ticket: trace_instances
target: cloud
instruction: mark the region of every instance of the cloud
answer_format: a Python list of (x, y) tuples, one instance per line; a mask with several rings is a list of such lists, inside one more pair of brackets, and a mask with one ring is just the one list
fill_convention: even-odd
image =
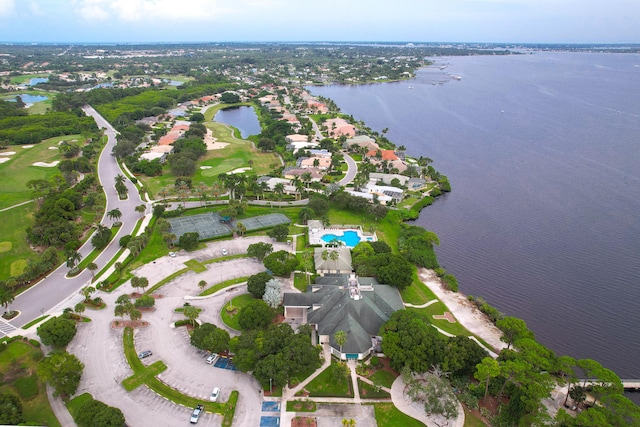
[(16, 10), (15, 0), (0, 0), (0, 17), (9, 16), (14, 14)]
[(29, 4), (29, 11), (31, 15), (38, 16), (44, 16), (45, 14), (40, 4), (36, 3), (35, 1), (31, 1)]
[(100, 0), (79, 0), (75, 8), (80, 17), (85, 21), (91, 22), (98, 21), (105, 21), (110, 17), (108, 12), (105, 7), (107, 2)]
[(228, 9), (219, 5), (219, 0), (184, 0), (180, 2), (173, 0), (77, 0), (79, 15), (86, 20), (104, 19), (113, 18), (120, 21), (131, 22), (146, 22), (152, 24), (159, 20), (166, 21), (204, 21), (214, 19)]

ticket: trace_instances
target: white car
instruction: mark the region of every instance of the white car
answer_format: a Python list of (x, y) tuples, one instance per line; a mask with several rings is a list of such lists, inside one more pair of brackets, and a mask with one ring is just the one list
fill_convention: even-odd
[(176, 253), (174, 252), (169, 252), (169, 256), (172, 257), (176, 257)]
[(190, 418), (190, 423), (195, 425), (198, 421), (201, 414), (204, 409), (204, 407), (202, 404), (198, 404), (194, 409)]
[(218, 398), (220, 393), (220, 388), (218, 387), (216, 387), (212, 390), (209, 401), (213, 402), (217, 401)]
[(210, 354), (212, 355), (209, 355), (206, 361), (209, 364), (213, 364), (218, 358), (218, 354), (214, 353)]
[(224, 247), (221, 252), (223, 256), (227, 256), (228, 254), (228, 252)]

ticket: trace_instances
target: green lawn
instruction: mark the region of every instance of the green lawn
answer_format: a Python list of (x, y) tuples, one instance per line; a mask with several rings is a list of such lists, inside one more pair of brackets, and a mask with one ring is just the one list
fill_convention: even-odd
[(401, 295), (404, 302), (409, 303), (416, 305), (421, 305), (426, 303), (432, 300), (437, 299), (436, 295), (424, 284), (418, 278), (416, 269), (414, 267), (412, 284), (408, 287), (401, 291)]
[(67, 402), (66, 405), (70, 413), (75, 420), (79, 414), (82, 404), (93, 399), (92, 395), (88, 393), (84, 393), (79, 395), (72, 399)]
[[(322, 372), (304, 388), (309, 391), (311, 397), (353, 397), (350, 387), (351, 379), (349, 378), (342, 380), (335, 379), (330, 365), (329, 367)], [(333, 366), (336, 362), (332, 362)]]
[[(81, 139), (78, 134), (47, 139), (29, 148), (18, 145), (11, 145), (3, 152), (13, 152), (17, 153), (10, 156), (0, 156), (11, 160), (0, 164), (0, 210), (31, 199), (31, 191), (26, 185), (28, 181), (40, 179), (47, 180), (53, 175), (60, 172), (56, 167), (48, 167), (32, 166), (37, 162), (50, 163), (57, 160), (64, 160), (57, 147), (59, 142), (64, 140), (69, 141)], [(48, 149), (53, 147), (57, 149)]]
[(206, 267), (196, 259), (191, 259), (183, 263), (189, 268), (196, 273), (201, 273), (205, 271), (206, 271)]
[(16, 276), (22, 273), (27, 264), (27, 260), (35, 255), (27, 243), (25, 230), (31, 223), (36, 207), (34, 203), (28, 203), (28, 204), (0, 213), (0, 280), (6, 279), (12, 276)]
[(242, 277), (233, 279), (221, 282), (215, 285), (208, 288), (198, 295), (203, 296), (210, 295), (220, 290), (233, 285), (247, 281), (249, 277)]
[(396, 249), (400, 230), (398, 224), (401, 221), (397, 218), (398, 213), (394, 211), (389, 211), (386, 217), (377, 221), (369, 214), (356, 213), (344, 210), (330, 209), (329, 214), (330, 225), (360, 225), (365, 232), (375, 231), (379, 240), (385, 241), (391, 248)]
[[(23, 414), (26, 421), (32, 425), (61, 426), (51, 408), (46, 393), (45, 384), (39, 380), (36, 374), (37, 370), (37, 360), (42, 359), (42, 351), (27, 342), (16, 340), (9, 344), (5, 350), (0, 353), (0, 376), (4, 378), (13, 370), (15, 375), (13, 380), (0, 382), (0, 393), (9, 392), (19, 397), (23, 406)], [(20, 369), (16, 374), (15, 370), (16, 367)]]
[(376, 421), (378, 426), (379, 427), (426, 427), (423, 423), (403, 413), (394, 406), (393, 403), (374, 403)]
[(312, 401), (294, 400), (287, 400), (286, 410), (289, 412), (316, 412), (316, 403)]
[(441, 315), (448, 310), (445, 304), (440, 301), (425, 308), (418, 309), (407, 307), (407, 310), (418, 312), (428, 317), (429, 320), (432, 324), (445, 331), (455, 335), (467, 336), (471, 335), (470, 332), (459, 323), (450, 323), (444, 319), (434, 319), (432, 315)]
[[(250, 294), (244, 294), (239, 296), (232, 299), (231, 302), (224, 307), (221, 312), (221, 317), (223, 322), (228, 326), (236, 330), (240, 330), (240, 327), (238, 323), (238, 314), (241, 308), (245, 306), (249, 302), (255, 298)], [(233, 309), (231, 312), (226, 309), (233, 307)]]
[(465, 415), (465, 420), (464, 427), (487, 427), (487, 425), (479, 418), (471, 412), (465, 407), (463, 406), (464, 411)]
[(377, 384), (385, 387), (390, 388), (397, 377), (395, 374), (389, 371), (380, 369), (375, 372), (374, 374), (369, 377), (370, 380)]
[(359, 379), (358, 380), (358, 385), (361, 398), (372, 399), (390, 399), (390, 394), (383, 390), (377, 390), (376, 387), (369, 384)]

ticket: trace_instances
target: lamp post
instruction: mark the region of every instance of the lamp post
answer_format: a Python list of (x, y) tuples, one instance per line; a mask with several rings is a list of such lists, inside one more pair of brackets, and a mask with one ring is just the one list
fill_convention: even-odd
[(270, 377), (270, 392), (272, 395), (272, 380)]

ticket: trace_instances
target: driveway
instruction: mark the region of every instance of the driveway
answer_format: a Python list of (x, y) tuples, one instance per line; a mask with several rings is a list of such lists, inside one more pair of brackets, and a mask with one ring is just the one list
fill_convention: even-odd
[[(230, 392), (235, 389), (240, 392), (233, 425), (242, 426), (257, 426), (260, 422), (262, 396), (259, 392), (259, 385), (253, 377), (242, 372), (220, 369), (206, 363), (204, 354), (190, 345), (186, 328), (170, 328), (172, 323), (185, 317), (173, 309), (183, 306), (186, 297), (194, 297), (200, 292), (198, 282), (205, 279), (209, 286), (236, 277), (248, 276), (264, 270), (264, 265), (251, 259), (235, 259), (207, 265), (207, 271), (197, 274), (190, 271), (163, 286), (157, 293), (162, 296), (156, 299), (155, 311), (143, 313), (143, 320), (149, 322), (149, 326), (136, 329), (134, 335), (136, 351), (151, 350), (153, 355), (143, 360), (145, 366), (161, 359), (169, 368), (158, 377), (170, 386), (186, 394), (206, 401), (214, 385), (221, 388), (220, 402), (228, 400)], [(168, 425), (186, 425), (192, 410), (169, 401), (142, 386), (131, 392), (126, 392), (120, 382), (133, 374), (124, 356), (122, 344), (123, 330), (110, 328), (116, 297), (135, 290), (127, 283), (111, 294), (99, 293), (108, 306), (105, 310), (84, 312), (93, 321), (79, 325), (77, 335), (67, 349), (78, 356), (85, 366), (78, 394), (89, 392), (97, 399), (122, 410), (129, 426)], [(207, 243), (207, 248), (187, 254), (181, 250), (175, 258), (167, 256), (139, 268), (133, 273), (148, 278), (151, 285), (186, 266), (182, 263), (189, 259), (206, 260), (220, 256), (223, 247), (231, 254), (246, 253), (247, 246), (258, 241), (272, 242), (270, 238), (260, 236)], [(219, 310), (229, 298), (245, 291), (242, 286), (233, 291), (223, 290), (216, 295), (190, 300), (191, 304), (203, 309), (199, 318), (204, 322), (219, 323)], [(204, 413), (198, 424), (208, 426), (221, 426), (221, 415)], [(287, 244), (274, 243), (274, 250), (287, 249)]]

